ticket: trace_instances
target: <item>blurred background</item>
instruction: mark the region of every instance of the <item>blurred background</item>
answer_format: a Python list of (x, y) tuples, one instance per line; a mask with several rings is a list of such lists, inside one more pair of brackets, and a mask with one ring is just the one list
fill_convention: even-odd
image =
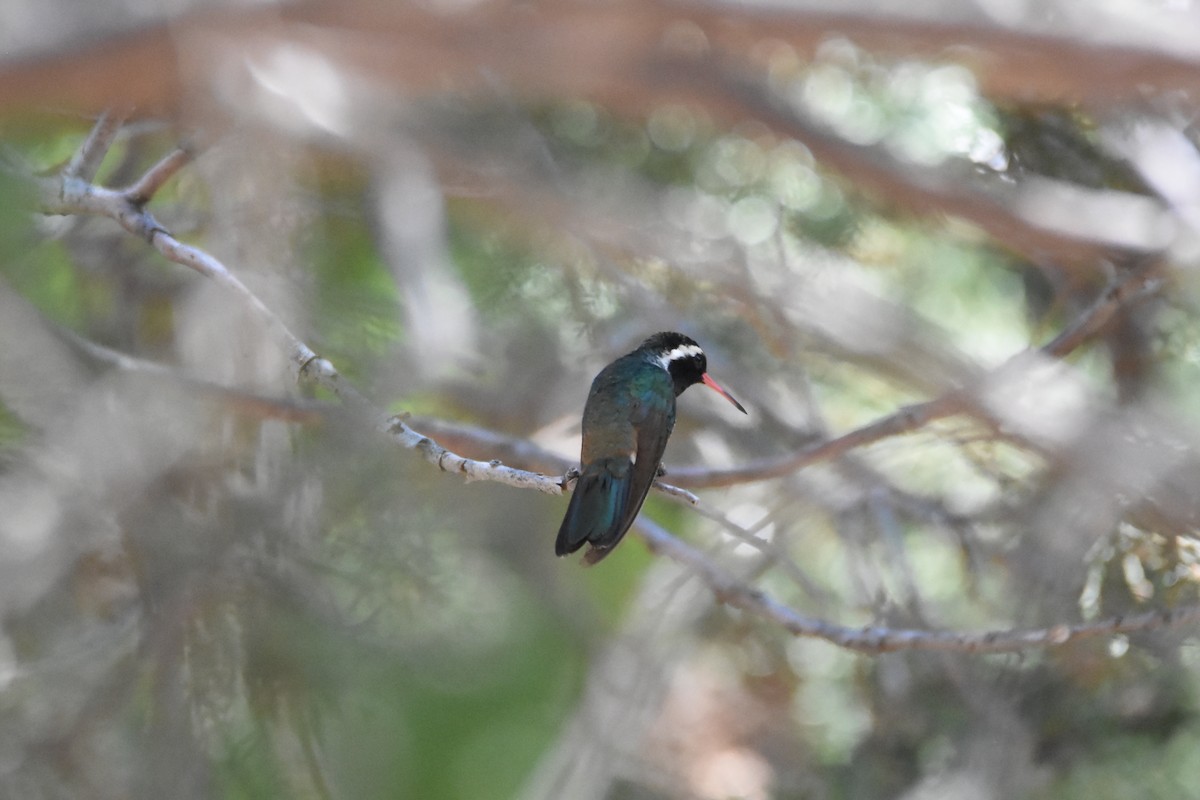
[[(698, 493), (697, 509), (654, 495), (642, 516), (695, 546), (718, 568), (797, 611), (841, 624), (961, 631), (1054, 626), (1195, 603), (1200, 573), (1199, 503), (1200, 13), (1189, 0), (911, 2), (890, 10), (865, 2), (271, 2), (4, 0), (0, 19), (0, 796), (16, 798), (697, 798), (1200, 798), (1200, 638), (1189, 624), (996, 655), (906, 651), (869, 656), (789, 633), (771, 620), (723, 606), (689, 568), (650, 553), (635, 534), (595, 569), (552, 555), (564, 498), (446, 475), (345, 412), (334, 395), (303, 383), (262, 317), (223, 287), (165, 258), (110, 219), (41, 213), (50, 186), (105, 108), (127, 114), (96, 183), (124, 187), (180, 145), (195, 155), (148, 205), (171, 233), (217, 258), (362, 394), (463, 455), (557, 475), (577, 460), (580, 412), (595, 371), (657, 330), (682, 330), (703, 343), (711, 373), (751, 411), (745, 418), (709, 392), (687, 393), (665, 462), (668, 480)], [(803, 458), (809, 447), (933, 400), (941, 406), (833, 458)]]

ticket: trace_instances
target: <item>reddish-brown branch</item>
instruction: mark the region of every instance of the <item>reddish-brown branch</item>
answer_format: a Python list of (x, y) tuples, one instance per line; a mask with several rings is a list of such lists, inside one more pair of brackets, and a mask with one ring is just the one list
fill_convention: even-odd
[[(883, 148), (853, 144), (782, 106), (767, 86), (762, 43), (792, 50), (799, 60), (811, 59), (821, 43), (840, 36), (879, 56), (965, 62), (986, 94), (1000, 102), (1112, 104), (1140, 96), (1145, 87), (1200, 92), (1197, 59), (1122, 41), (1119, 29), (1093, 41), (1011, 29), (878, 14), (829, 13), (807, 9), (657, 1), (605, 3), (482, 4), (462, 13), (440, 13), (424, 5), (353, 1), (341, 3), (309, 2), (262, 11), (230, 10), (192, 16), (60, 56), (0, 66), (0, 110), (45, 105), (93, 110), (118, 102), (153, 110), (178, 109), (186, 96), (211, 111), (215, 85), (254, 84), (247, 67), (285, 48), (327, 61), (331, 67), (413, 97), (448, 92), (488, 97), (498, 85), (532, 100), (586, 97), (622, 114), (643, 115), (672, 102), (687, 103), (727, 126), (752, 118), (807, 144), (822, 163), (889, 205), (907, 212), (965, 218), (1035, 264), (1090, 264), (1122, 245), (1105, 239), (1106, 226), (1092, 224), (1084, 234), (1028, 217), (1020, 187), (959, 168), (906, 165)], [(221, 73), (185, 72), (179, 56), (178, 42), (187, 43), (188, 65), (209, 64)], [(250, 107), (255, 99), (248, 93), (240, 101)]]
[[(781, 476), (815, 463), (834, 459), (851, 450), (920, 429), (935, 421), (963, 413), (978, 414), (991, 423), (990, 417), (967, 390), (955, 390), (929, 401), (903, 408), (874, 422), (827, 441), (805, 447), (793, 453), (757, 461), (737, 467), (723, 470), (700, 468), (673, 468), (670, 473), (673, 481), (687, 488), (706, 488), (752, 482)], [(1063, 358), (1101, 331), (1110, 323), (1117, 310), (1158, 289), (1161, 283), (1157, 276), (1162, 264), (1151, 262), (1116, 281), (1085, 311), (1039, 351), (1045, 356)], [(1020, 354), (998, 369), (996, 374), (1005, 373), (1026, 356)]]
[(654, 0), (608, 3), (541, 3), (534, 7), (491, 2), (446, 14), (432, 6), (351, 0), (340, 2), (309, 2), (264, 10), (230, 9), (191, 16), (114, 37), (91, 47), (0, 66), (0, 108), (55, 105), (98, 110), (120, 100), (159, 110), (178, 106), (185, 83), (202, 84), (206, 75), (185, 75), (177, 43), (190, 43), (189, 52), (221, 47), (223, 68), (242, 55), (260, 53), (283, 40), (293, 41), (364, 76), (417, 93), (453, 88), (468, 92), (484, 90), (496, 80), (540, 96), (581, 95), (643, 111), (652, 105), (680, 97), (703, 100), (722, 118), (744, 112), (736, 102), (674, 75), (660, 79), (671, 63), (715, 52), (753, 67), (754, 45), (767, 41), (790, 47), (804, 60), (831, 37), (844, 38), (880, 56), (965, 62), (977, 75), (983, 90), (997, 99), (1031, 103), (1112, 103), (1138, 97), (1147, 84), (1166, 90), (1200, 91), (1200, 73), (1182, 48), (1149, 47), (1111, 27), (1100, 36), (1059, 36), (1037, 31), (872, 13), (838, 13), (812, 9)]

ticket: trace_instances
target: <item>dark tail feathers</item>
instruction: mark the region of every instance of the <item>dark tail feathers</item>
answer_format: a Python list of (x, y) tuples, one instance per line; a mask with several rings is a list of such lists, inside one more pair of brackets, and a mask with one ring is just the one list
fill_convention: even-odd
[(630, 494), (631, 462), (626, 459), (602, 459), (586, 466), (577, 483), (556, 539), (556, 555), (562, 556), (575, 551), (588, 542), (593, 548), (585, 560), (590, 564), (599, 561), (620, 541), (629, 526), (621, 527)]

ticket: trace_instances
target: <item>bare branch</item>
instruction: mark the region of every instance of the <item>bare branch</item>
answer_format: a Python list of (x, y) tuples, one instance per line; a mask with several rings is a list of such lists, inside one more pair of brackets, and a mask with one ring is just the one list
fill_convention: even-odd
[(562, 495), (567, 480), (508, 467), (498, 460), (480, 461), (463, 457), (446, 449), (433, 440), (413, 430), (399, 417), (394, 417), (386, 423), (384, 430), (404, 447), (418, 450), (426, 460), (445, 472), (461, 474), (467, 481), (485, 480), (501, 483), (518, 488), (533, 489), (547, 494)]
[(152, 167), (133, 184), (122, 191), (129, 199), (137, 205), (144, 205), (156, 194), (158, 190), (182, 168), (193, 160), (194, 154), (190, 149), (181, 147), (173, 151)]
[[(757, 481), (781, 476), (815, 463), (834, 459), (851, 450), (889, 438), (915, 431), (935, 421), (962, 413), (986, 415), (986, 411), (974, 402), (969, 391), (958, 389), (926, 402), (902, 408), (874, 422), (830, 440), (805, 447), (794, 453), (760, 460), (731, 469), (677, 468), (672, 470), (672, 477), (680, 485), (691, 488), (705, 488)], [(1112, 319), (1118, 309), (1157, 291), (1163, 283), (1156, 277), (1161, 268), (1160, 262), (1154, 261), (1113, 282), (1090, 307), (1040, 350), (1043, 355), (1062, 359), (1102, 330)], [(1019, 364), (1027, 355), (1022, 352), (996, 370), (995, 374), (1001, 374)]]
[(1164, 265), (1157, 258), (1130, 272), (1122, 279), (1112, 282), (1090, 307), (1081, 314), (1057, 336), (1040, 349), (1043, 354), (1058, 358), (1063, 358), (1106, 327), (1120, 308), (1131, 305), (1161, 289), (1163, 282), (1160, 275)]
[(101, 113), (85, 140), (73, 155), (63, 171), (63, 178), (90, 182), (94, 178), (104, 158), (109, 151), (125, 119), (124, 113), (110, 109)]
[(135, 357), (88, 340), (67, 329), (58, 329), (57, 334), (89, 360), (126, 372), (183, 385), (192, 391), (211, 396), (232, 412), (259, 419), (275, 419), (298, 424), (312, 425), (321, 422), (330, 409), (327, 404), (301, 398), (279, 398), (221, 385), (185, 374), (174, 368), (152, 361)]
[(693, 506), (698, 506), (700, 502), (699, 497), (693, 493), (684, 489), (664, 482), (660, 480), (656, 480), (652, 486), (666, 495), (687, 505)]
[(700, 578), (723, 603), (767, 619), (794, 635), (822, 639), (843, 648), (873, 654), (905, 650), (928, 650), (973, 653), (1016, 652), (1040, 647), (1057, 646), (1087, 638), (1156, 629), (1200, 620), (1200, 605), (1190, 605), (1074, 625), (1061, 624), (1043, 628), (999, 630), (978, 633), (892, 628), (882, 626), (850, 627), (807, 616), (776, 600), (762, 590), (747, 585), (717, 565), (703, 554), (643, 516), (638, 519), (638, 532), (653, 550), (686, 567)]
[(484, 454), (512, 463), (520, 464), (525, 469), (551, 474), (563, 474), (578, 464), (575, 460), (566, 458), (543, 448), (528, 439), (508, 435), (482, 427), (430, 417), (415, 417), (404, 419), (412, 427), (436, 439), (449, 449), (462, 452), (469, 456), (473, 454), (480, 456)]
[[(170, 261), (187, 267), (220, 284), (239, 298), (269, 328), (284, 347), (297, 374), (325, 387), (346, 401), (362, 405), (366, 402), (357, 391), (342, 380), (332, 364), (321, 358), (292, 332), (285, 323), (218, 259), (199, 249), (179, 241), (148, 212), (142, 207), (143, 201), (130, 190), (111, 190), (63, 175), (60, 180), (44, 180), (41, 205), (44, 213), (63, 215), (78, 214), (108, 217), (116, 221), (129, 232), (147, 241)], [(144, 175), (133, 187), (155, 183), (154, 171), (163, 165), (161, 161), (151, 172), (148, 180)]]

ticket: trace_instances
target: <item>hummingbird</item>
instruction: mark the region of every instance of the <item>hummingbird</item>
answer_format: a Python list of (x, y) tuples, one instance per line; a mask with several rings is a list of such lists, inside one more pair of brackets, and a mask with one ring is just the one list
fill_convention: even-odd
[(555, 552), (560, 557), (589, 544), (584, 563), (595, 564), (610, 553), (631, 526), (660, 470), (661, 460), (676, 419), (676, 398), (693, 384), (704, 383), (746, 414), (745, 408), (708, 375), (705, 351), (692, 339), (678, 332), (659, 332), (646, 339), (636, 349), (605, 366), (593, 380), (585, 405), (582, 421), (581, 471), (556, 539)]

